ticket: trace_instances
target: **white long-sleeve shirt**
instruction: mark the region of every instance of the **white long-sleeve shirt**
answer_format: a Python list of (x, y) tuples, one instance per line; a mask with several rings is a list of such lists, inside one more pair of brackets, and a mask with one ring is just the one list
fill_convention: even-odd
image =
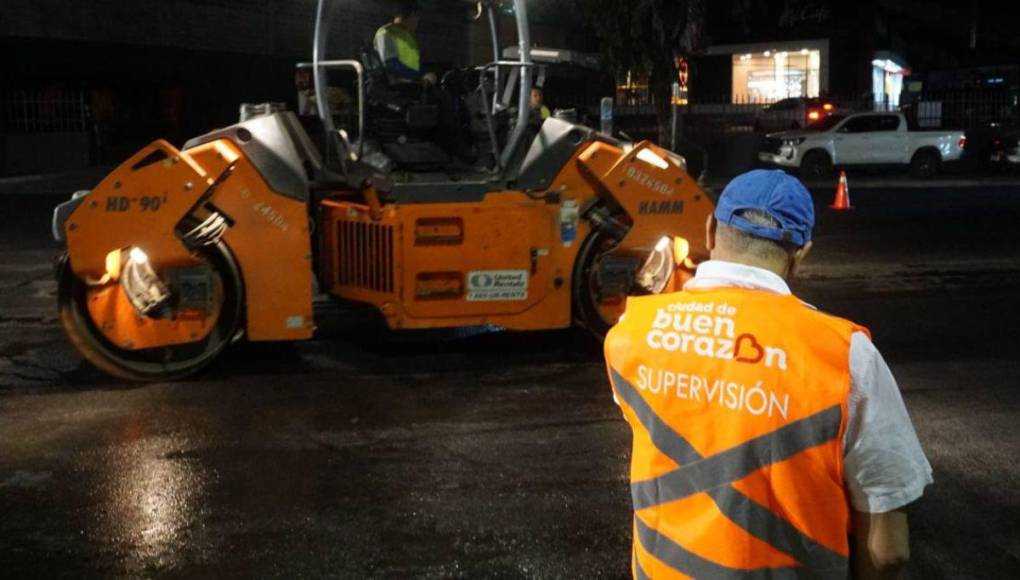
[[(920, 498), (926, 486), (933, 483), (931, 467), (918, 440), (895, 379), (883, 358), (866, 334), (854, 333), (851, 338), (849, 361), (851, 380), (847, 429), (844, 442), (845, 483), (852, 507), (857, 511), (868, 513), (885, 513), (902, 507)], [(766, 291), (784, 295), (792, 294), (784, 279), (769, 271), (745, 265), (715, 260), (701, 263), (694, 278), (685, 285), (685, 289), (698, 288), (735, 287)]]

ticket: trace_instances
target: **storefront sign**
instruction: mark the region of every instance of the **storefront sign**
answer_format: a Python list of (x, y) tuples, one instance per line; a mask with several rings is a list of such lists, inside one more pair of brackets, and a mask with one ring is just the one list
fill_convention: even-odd
[(780, 27), (788, 28), (796, 26), (800, 24), (822, 24), (828, 22), (831, 16), (831, 10), (825, 7), (808, 5), (800, 8), (789, 8), (785, 9), (780, 17), (779, 22)]

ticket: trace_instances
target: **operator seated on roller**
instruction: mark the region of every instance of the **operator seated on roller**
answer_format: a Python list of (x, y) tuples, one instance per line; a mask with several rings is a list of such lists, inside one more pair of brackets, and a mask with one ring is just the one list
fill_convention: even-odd
[(417, 0), (398, 0), (393, 20), (378, 29), (374, 43), (392, 86), (412, 86), (418, 83), (423, 84), (425, 101), (439, 106), (439, 123), (430, 139), (449, 153), (466, 162), (473, 161), (474, 156), (463, 130), (464, 114), (456, 96), (447, 89), (445, 80), (441, 86), (435, 73), (421, 73), (421, 58), (416, 36), (420, 21), (420, 10)]
[(397, 83), (415, 83), (422, 82), (428, 85), (435, 85), (438, 79), (434, 73), (421, 74), (421, 63), (419, 47), (415, 36), (420, 22), (420, 10), (416, 0), (399, 0), (393, 20), (378, 29), (374, 41), (375, 47), (392, 82)]

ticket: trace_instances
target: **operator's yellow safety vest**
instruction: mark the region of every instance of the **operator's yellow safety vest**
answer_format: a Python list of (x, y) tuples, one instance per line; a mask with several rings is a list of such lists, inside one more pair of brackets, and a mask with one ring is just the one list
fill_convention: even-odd
[(390, 23), (379, 28), (375, 36), (374, 44), (377, 52), (390, 75), (400, 79), (416, 81), (420, 78), (420, 53), (415, 36), (403, 27)]
[(547, 106), (543, 105), (542, 104), (540, 111), (542, 121), (543, 120), (550, 118), (552, 114), (550, 110)]
[(620, 323), (606, 336), (605, 351), (613, 391), (633, 432), (631, 491), (634, 510), (633, 574), (635, 578), (847, 578), (848, 572), (850, 510), (844, 486), (843, 445), (850, 388), (849, 355), (851, 335), (866, 328), (816, 311), (792, 296), (738, 288), (693, 290), (631, 299)]

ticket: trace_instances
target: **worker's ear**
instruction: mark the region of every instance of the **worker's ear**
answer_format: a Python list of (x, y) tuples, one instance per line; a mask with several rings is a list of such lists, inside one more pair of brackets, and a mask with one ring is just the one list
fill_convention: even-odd
[(799, 270), (800, 267), (810, 252), (813, 247), (813, 241), (808, 241), (805, 245), (794, 252), (792, 256), (788, 278), (792, 278)]
[(716, 246), (717, 221), (713, 214), (709, 214), (706, 223), (706, 246), (709, 252), (712, 252)]

